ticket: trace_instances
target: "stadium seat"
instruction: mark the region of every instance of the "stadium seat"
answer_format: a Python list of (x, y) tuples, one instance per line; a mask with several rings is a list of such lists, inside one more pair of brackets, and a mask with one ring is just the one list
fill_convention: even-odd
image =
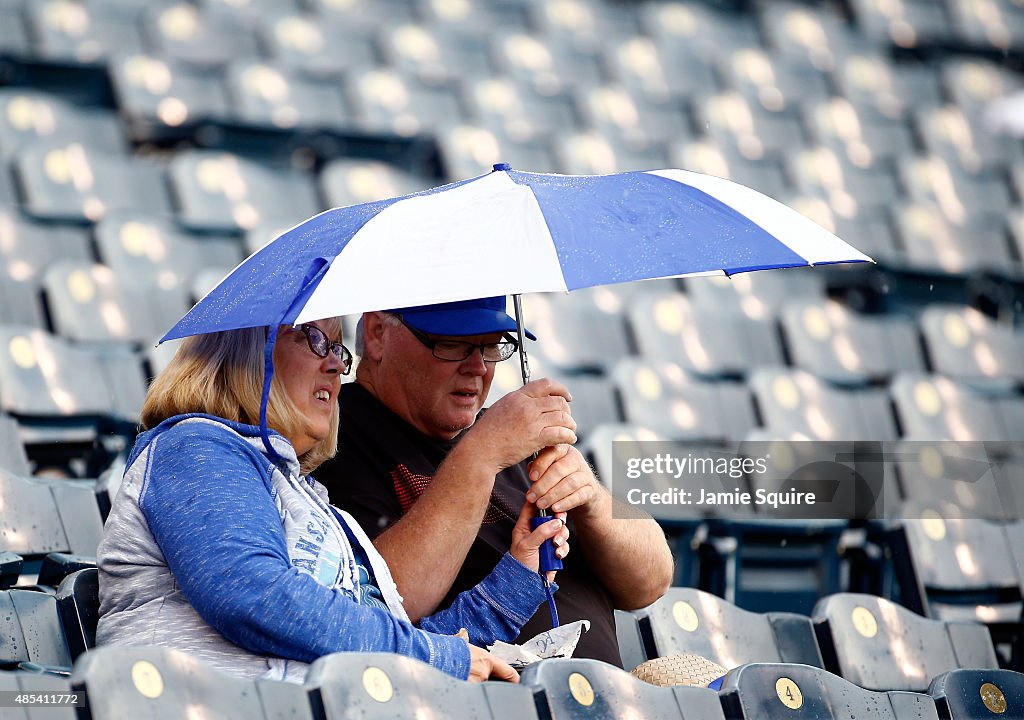
[[(903, 247), (910, 269), (928, 273), (963, 274), (978, 270), (998, 272), (1013, 268), (1016, 263), (1011, 254), (1006, 234), (1001, 222), (981, 225), (954, 225), (940, 206), (925, 202), (896, 202), (892, 209), (897, 236)], [(947, 209), (957, 217), (964, 218), (968, 210), (949, 194)]]
[(915, 440), (999, 441), (1018, 439), (1019, 428), (1008, 435), (995, 411), (994, 402), (943, 376), (905, 373), (899, 373), (889, 385), (903, 438)]
[(396, 23), (415, 20), (417, 16), (417, 3), (412, 0), (309, 0), (308, 4), (316, 16), (349, 24), (364, 31), (388, 22)]
[(570, 84), (574, 87), (594, 87), (602, 84), (606, 79), (596, 49), (584, 49), (578, 46), (545, 42), (545, 37), (527, 32), (512, 32), (497, 38), (494, 49), (496, 68), (500, 74), (531, 87), (544, 95), (567, 90)]
[(729, 151), (735, 151), (748, 160), (780, 159), (793, 151), (806, 145), (808, 141), (800, 116), (768, 112), (736, 91), (726, 91), (697, 100), (694, 111), (697, 124), (709, 138)]
[(819, 146), (790, 154), (786, 159), (786, 166), (797, 190), (802, 193), (827, 199), (832, 210), (837, 216), (845, 218), (882, 215), (900, 192), (896, 177), (881, 168), (862, 168), (855, 165), (845, 156), (828, 147)]
[(201, 123), (226, 120), (229, 115), (229, 104), (222, 73), (193, 67), (175, 59), (151, 54), (138, 53), (119, 57), (111, 61), (109, 71), (112, 85), (129, 135), (139, 141), (160, 140), (189, 137)]
[(757, 425), (753, 404), (748, 388), (744, 384), (732, 382), (707, 382), (689, 376), (675, 363), (634, 358), (626, 358), (619, 361), (612, 370), (612, 379), (618, 391), (626, 422), (647, 427), (667, 439), (740, 440)]
[[(72, 260), (91, 261), (92, 257), (88, 238), (80, 228), (36, 223), (25, 218), (14, 210), (0, 207), (0, 262), (2, 266), (1, 276), (6, 276), (17, 281), (31, 281), (37, 289), (44, 272), (51, 264), (59, 260)], [(5, 324), (14, 324), (8, 318)], [(0, 311), (0, 321), (4, 313)]]
[(688, 52), (689, 45), (681, 44), (668, 51), (661, 49), (653, 39), (644, 35), (637, 35), (608, 43), (603, 47), (604, 59), (610, 75), (628, 89), (634, 97), (644, 97), (654, 102), (661, 103), (672, 101), (681, 102), (694, 97), (713, 93), (718, 87), (718, 82), (712, 66), (704, 61), (692, 50)]
[(853, 16), (865, 35), (878, 43), (889, 43), (902, 48), (913, 48), (951, 41), (952, 31), (943, 5), (926, 0), (904, 0), (898, 3), (879, 3), (872, 0), (854, 0), (851, 7)]
[(822, 101), (830, 96), (828, 76), (805, 59), (792, 55), (770, 53), (759, 47), (739, 47), (727, 51), (727, 55), (722, 64), (722, 72), (726, 84), (751, 101), (758, 103), (761, 109), (775, 115), (798, 116), (801, 104), (813, 101)]
[(667, 166), (666, 149), (663, 144), (655, 142), (630, 144), (614, 141), (605, 135), (594, 131), (576, 132), (556, 133), (553, 140), (554, 154), (558, 163), (558, 171), (565, 174), (607, 174), (619, 172), (651, 170)]
[(132, 7), (116, 2), (63, 2), (59, 0), (49, 0), (39, 3), (26, 3), (27, 22), (32, 31), (34, 39), (32, 50), (35, 57), (48, 61), (75, 64), (99, 64), (119, 52), (138, 52), (144, 43), (138, 22), (142, 7)]
[(167, 288), (182, 284), (201, 270), (212, 267), (231, 269), (242, 260), (242, 253), (237, 240), (229, 236), (189, 234), (165, 218), (130, 212), (110, 214), (94, 227), (94, 237), (100, 261), (122, 278), (152, 286)]
[(1024, 333), (1015, 332), (1013, 328), (998, 324), (975, 309), (969, 307), (934, 304), (922, 311), (920, 323), (931, 366), (937, 372), (956, 380), (974, 384), (1004, 386), (1024, 382)]
[(602, 134), (616, 144), (629, 146), (636, 145), (641, 147), (654, 143), (662, 143), (672, 140), (678, 142), (690, 135), (689, 121), (680, 102), (673, 100), (656, 102), (641, 95), (635, 96), (623, 85), (603, 85), (595, 87), (585, 87), (577, 91), (576, 96), (585, 124)]
[(575, 659), (552, 659), (529, 666), (522, 673), (522, 684), (533, 690), (538, 710), (538, 716), (543, 720), (571, 720), (584, 717), (603, 718), (610, 720), (623, 720), (636, 717), (656, 717), (668, 720), (714, 720), (723, 718), (717, 695), (711, 690), (701, 687), (658, 687), (644, 682), (618, 668), (595, 660)]
[(572, 396), (572, 415), (577, 424), (576, 433), (578, 437), (584, 438), (596, 428), (603, 424), (620, 422), (621, 418), (617, 396), (612, 381), (601, 375), (578, 374), (569, 376), (551, 375), (552, 379), (561, 382), (569, 389)]
[[(935, 108), (924, 108), (915, 113), (916, 123), (926, 151), (932, 156), (941, 158), (953, 167), (991, 185), (995, 181), (1001, 181), (1002, 170), (1020, 161), (1024, 156), (1019, 141), (994, 133), (981, 117), (972, 117), (955, 105)], [(1006, 193), (1006, 189), (995, 187), (996, 192)]]
[[(327, 205), (332, 208), (376, 201), (421, 191), (430, 187), (427, 180), (390, 164), (381, 161), (340, 158), (328, 162), (319, 174), (318, 183)], [(278, 222), (282, 232), (290, 227)]]
[(639, 18), (642, 29), (657, 42), (669, 68), (677, 68), (677, 53), (684, 53), (693, 59), (700, 58), (706, 62), (717, 57), (727, 48), (736, 47), (756, 46), (760, 39), (755, 16), (724, 12), (707, 5), (674, 0), (666, 2), (645, 3), (639, 9)]
[(607, 313), (594, 303), (587, 291), (566, 294), (552, 293), (533, 293), (522, 297), (523, 324), (543, 340), (534, 347), (529, 342), (527, 348), (533, 354), (542, 357), (546, 368), (564, 370), (609, 370), (617, 359), (630, 354), (630, 344), (623, 316), (619, 313)]
[(1010, 720), (1024, 718), (1024, 674), (1010, 670), (986, 669), (961, 669), (948, 672), (934, 679), (928, 691), (935, 701), (940, 718), (944, 720), (975, 720), (979, 718), (1004, 718)]
[(634, 8), (628, 5), (623, 6), (607, 3), (595, 3), (584, 0), (560, 0), (555, 2), (532, 6), (532, 20), (549, 44), (570, 44), (586, 49), (593, 49), (605, 43), (612, 42), (638, 31), (638, 18)]
[(651, 359), (676, 362), (688, 371), (703, 375), (732, 375), (746, 373), (758, 365), (782, 364), (782, 349), (773, 324), (754, 320), (733, 308), (698, 305), (679, 292), (638, 297), (630, 305), (628, 314), (641, 356)]
[(566, 92), (541, 93), (531, 86), (508, 78), (496, 77), (467, 83), (463, 91), (463, 99), (470, 117), (481, 126), (490, 130), (497, 137), (520, 141), (538, 140), (557, 130), (580, 127), (580, 121), (570, 95)]
[(758, 18), (764, 30), (766, 44), (777, 52), (794, 56), (810, 63), (823, 72), (832, 71), (839, 59), (863, 44), (851, 31), (847, 21), (836, 12), (818, 8), (812, 9), (794, 2), (774, 2), (759, 6)]
[(854, 313), (835, 301), (795, 300), (782, 307), (780, 319), (790, 357), (794, 365), (830, 382), (854, 384), (889, 378), (898, 371), (922, 372), (925, 368), (915, 326), (909, 319), (892, 316), (874, 316)]
[(1024, 11), (1018, 6), (1012, 4), (980, 3), (973, 0), (949, 0), (948, 5), (951, 25), (958, 39), (970, 46), (982, 50), (986, 49), (1005, 52), (1024, 44)]
[(244, 125), (259, 129), (287, 129), (327, 130), (344, 133), (354, 127), (354, 119), (336, 82), (317, 80), (305, 77), (281, 65), (258, 60), (242, 60), (229, 64), (225, 72), (225, 84), (230, 101), (232, 119)]
[(72, 660), (63, 636), (54, 596), (44, 592), (14, 589), (0, 592), (0, 664), (0, 668), (15, 669), (25, 663), (67, 671), (71, 666)]
[(810, 103), (805, 113), (805, 120), (811, 138), (819, 144), (829, 147), (858, 167), (887, 170), (891, 168), (895, 159), (912, 154), (914, 147), (911, 129), (905, 121), (891, 119), (865, 108), (856, 106), (846, 99), (837, 97), (820, 103)]
[(347, 81), (347, 90), (358, 129), (370, 133), (408, 137), (435, 132), (462, 118), (464, 113), (459, 101), (457, 83), (441, 82), (428, 85), (414, 75), (406, 75), (394, 69), (383, 67), (365, 72)]
[(694, 305), (717, 308), (739, 312), (754, 320), (765, 320), (774, 316), (783, 303), (796, 298), (825, 299), (826, 290), (824, 276), (816, 269), (791, 268), (762, 272), (745, 273), (731, 276), (689, 277), (682, 280), (685, 294), (691, 298)]
[(75, 571), (62, 580), (55, 594), (58, 609), (65, 638), (73, 661), (85, 652), (94, 649), (97, 622), (99, 617), (98, 571), (95, 567)]
[(278, 11), (271, 14), (263, 14), (257, 21), (261, 38), (268, 51), (268, 55), (283, 65), (305, 73), (313, 78), (337, 78), (371, 69), (377, 65), (374, 49), (373, 37), (358, 26), (327, 14), (318, 15)]
[(936, 156), (906, 157), (899, 161), (901, 180), (911, 200), (939, 207), (947, 221), (957, 226), (982, 225), (987, 217), (992, 216), (992, 221), (999, 222), (1010, 208), (1011, 202), (1008, 186), (997, 176), (969, 175), (952, 164)]
[(311, 178), (303, 172), (287, 169), (278, 169), (251, 161), (229, 153), (198, 150), (185, 150), (176, 154), (171, 161), (169, 172), (174, 191), (178, 199), (178, 219), (186, 228), (217, 232), (238, 232), (254, 227), (266, 218), (280, 219), (293, 218), (296, 223), (316, 213), (321, 208)]
[(83, 416), (105, 415), (111, 408), (106, 386), (94, 355), (42, 330), (12, 326), (0, 326), (0, 380), (0, 409), (15, 415), (38, 419)]
[(781, 162), (776, 158), (763, 158), (756, 160), (745, 157), (735, 148), (724, 147), (712, 141), (706, 140), (684, 140), (669, 143), (669, 154), (671, 166), (720, 177), (745, 185), (773, 198), (778, 199), (787, 192), (790, 184), (784, 172)]
[(872, 718), (876, 720), (938, 720), (935, 704), (928, 695), (903, 692), (875, 692), (863, 689), (848, 681), (821, 669), (799, 664), (768, 664), (754, 663), (730, 671), (723, 682), (720, 696), (726, 716), (743, 720), (839, 720), (847, 718)]
[(1019, 623), (1022, 611), (1022, 589), (1006, 525), (969, 517), (963, 520), (957, 507), (932, 500), (903, 504), (901, 511), (901, 520), (888, 529), (886, 541), (892, 554), (894, 571), (899, 587), (901, 604), (922, 615), (945, 620), (971, 620), (993, 625)]
[(51, 266), (45, 275), (44, 284), (48, 307), (55, 330), (64, 337), (78, 342), (111, 342), (144, 343), (166, 331), (188, 310), (189, 306), (183, 288), (178, 285), (148, 287), (116, 274), (108, 266), (69, 261), (62, 261)]
[(41, 303), (41, 293), (40, 289), (35, 281), (20, 281), (0, 274), (0, 325), (13, 325), (28, 326), (43, 329), (47, 326)]
[[(35, 140), (78, 142), (98, 151), (111, 154), (124, 154), (127, 148), (124, 132), (114, 114), (108, 111), (74, 105), (53, 94), (22, 88), (1, 88), (0, 93), (0, 157), (11, 158), (23, 147)], [(42, 7), (35, 3), (34, 8)]]
[(15, 475), (26, 476), (31, 474), (29, 461), (19, 435), (17, 422), (8, 415), (0, 414), (0, 469)]
[(833, 72), (832, 77), (840, 95), (856, 106), (870, 108), (886, 117), (907, 119), (911, 112), (941, 106), (943, 99), (940, 79), (937, 69), (926, 63), (894, 62), (881, 53), (865, 52), (851, 54), (841, 59)]
[(149, 51), (160, 57), (185, 62), (201, 68), (221, 67), (233, 60), (257, 58), (261, 55), (252, 18), (234, 7), (221, 7), (198, 6), (184, 2), (169, 4), (158, 4), (146, 9), (141, 21)]
[(529, 691), (525, 688), (498, 683), (472, 684), (459, 681), (417, 660), (392, 653), (337, 653), (320, 658), (314, 662), (306, 679), (306, 687), (313, 697), (313, 703), (319, 702), (328, 720), (359, 717), (368, 720), (413, 720), (428, 712), (462, 717), (506, 719), (535, 717)]
[(475, 125), (460, 124), (440, 132), (438, 139), (446, 177), (450, 182), (478, 176), (500, 162), (508, 163), (514, 169), (535, 172), (554, 172), (555, 162), (549, 145), (536, 139), (515, 140), (508, 137), (500, 137), (491, 129)]
[(786, 438), (795, 433), (805, 439), (842, 441), (871, 440), (893, 440), (897, 438), (896, 426), (890, 410), (889, 399), (884, 391), (871, 388), (860, 390), (840, 390), (801, 370), (759, 368), (752, 373), (750, 382), (765, 428)]
[(15, 173), (22, 191), (24, 210), (31, 215), (48, 220), (82, 223), (96, 222), (112, 210), (122, 209), (164, 214), (170, 213), (170, 202), (162, 168), (158, 163), (136, 156), (125, 157), (107, 154), (80, 143), (55, 140), (37, 140), (23, 147), (14, 160)]
[(490, 52), (493, 42), (483, 33), (472, 33), (456, 28), (441, 26), (431, 26), (418, 23), (390, 23), (378, 29), (378, 43), (386, 64), (406, 75), (418, 77), (428, 84), (489, 77), (493, 74)]
[(964, 113), (975, 118), (982, 115), (991, 101), (1010, 95), (1024, 86), (1019, 75), (987, 58), (964, 56), (946, 57), (941, 64), (941, 76), (945, 92)]
[(638, 618), (648, 657), (664, 657), (680, 654), (696, 654), (731, 669), (750, 662), (803, 663), (824, 668), (810, 618), (790, 612), (755, 613), (745, 610), (723, 599), (697, 589), (674, 587), (655, 603), (634, 613)]
[(945, 672), (959, 668), (994, 668), (999, 666), (988, 630), (980, 623), (942, 621), (925, 618), (889, 600), (871, 595), (844, 593), (821, 599), (815, 606), (812, 617), (826, 668), (862, 688), (879, 691), (899, 690), (926, 692), (932, 679)]
[(25, 561), (19, 554), (4, 550), (0, 550), (0, 589), (5, 589), (12, 586), (17, 582)]
[(299, 685), (275, 681), (242, 679), (212, 668), (184, 652), (167, 648), (120, 646), (100, 646), (82, 655), (75, 664), (71, 677), (72, 688), (85, 691), (89, 699), (90, 716), (94, 720), (113, 720), (127, 716), (168, 720), (181, 717), (184, 708), (201, 717), (245, 717), (253, 720), (291, 718), (306, 720), (314, 717), (304, 688)]
[(29, 41), (29, 34), (24, 21), (24, 14), (19, 4), (11, 4), (0, 7), (0, 55), (21, 58), (29, 57), (31, 53)]

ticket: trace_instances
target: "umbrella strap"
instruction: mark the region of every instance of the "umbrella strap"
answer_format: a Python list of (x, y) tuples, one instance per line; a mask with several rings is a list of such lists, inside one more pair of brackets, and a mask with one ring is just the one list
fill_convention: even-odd
[(260, 435), (264, 445), (273, 462), (280, 463), (283, 459), (270, 443), (269, 430), (267, 423), (267, 412), (271, 387), (274, 371), (273, 353), (277, 338), (279, 326), (275, 324), (268, 328), (268, 334), (265, 346), (264, 359), (264, 377), (260, 408)]

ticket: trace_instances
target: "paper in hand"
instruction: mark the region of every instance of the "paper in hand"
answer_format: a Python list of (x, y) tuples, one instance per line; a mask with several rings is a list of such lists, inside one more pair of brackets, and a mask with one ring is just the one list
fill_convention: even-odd
[(498, 641), (486, 649), (508, 663), (518, 670), (542, 659), (558, 657), (572, 657), (582, 633), (589, 630), (590, 624), (589, 620), (579, 620), (539, 634), (521, 645), (516, 645)]

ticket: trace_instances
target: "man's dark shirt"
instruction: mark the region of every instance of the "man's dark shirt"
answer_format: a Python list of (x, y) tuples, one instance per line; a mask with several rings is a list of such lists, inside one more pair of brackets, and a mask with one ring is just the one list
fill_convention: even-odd
[[(437, 468), (457, 442), (442, 442), (426, 437), (386, 407), (358, 383), (344, 384), (339, 394), (340, 410), (339, 450), (337, 456), (316, 470), (315, 477), (327, 487), (332, 503), (352, 514), (372, 540), (403, 515), (427, 486)], [(584, 634), (574, 656), (599, 659), (621, 667), (615, 631), (612, 601), (577, 548), (564, 559), (564, 569), (558, 573), (556, 601), (562, 624), (583, 618), (591, 621), (590, 631)], [(446, 608), (458, 593), (472, 588), (490, 572), (510, 546), (511, 534), (530, 485), (524, 462), (499, 473), (479, 532), (450, 591), (439, 606)], [(551, 627), (550, 613), (545, 603), (527, 624), (517, 642), (523, 641)]]

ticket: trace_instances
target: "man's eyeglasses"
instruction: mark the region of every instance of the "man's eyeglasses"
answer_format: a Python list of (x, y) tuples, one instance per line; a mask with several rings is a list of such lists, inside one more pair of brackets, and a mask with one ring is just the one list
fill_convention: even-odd
[(319, 357), (325, 358), (332, 352), (340, 361), (342, 365), (341, 373), (346, 376), (350, 371), (353, 359), (351, 352), (342, 344), (338, 342), (330, 342), (326, 334), (313, 324), (301, 324), (295, 328), (304, 333), (310, 350)]
[(506, 360), (514, 354), (518, 347), (518, 342), (511, 340), (504, 340), (493, 343), (478, 344), (452, 340), (439, 340), (432, 338), (407, 324), (403, 319), (402, 324), (425, 346), (431, 350), (434, 357), (446, 361), (460, 362), (466, 360), (479, 348), (483, 361), (489, 363), (494, 363)]

